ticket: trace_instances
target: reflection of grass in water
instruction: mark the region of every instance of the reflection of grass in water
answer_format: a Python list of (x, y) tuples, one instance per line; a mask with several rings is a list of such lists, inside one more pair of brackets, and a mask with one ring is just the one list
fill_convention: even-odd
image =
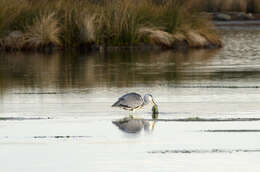
[[(182, 64), (188, 63), (192, 66), (198, 62), (207, 64), (208, 62), (218, 50), (192, 50), (183, 52), (167, 51), (149, 50), (137, 51), (123, 50), (119, 51), (107, 52), (106, 54), (96, 53), (83, 55), (85, 58), (79, 58), (83, 56), (77, 53), (73, 54), (66, 53), (65, 55), (54, 53), (50, 54), (20, 53), (6, 53), (0, 54), (1, 60), (0, 67), (3, 69), (0, 74), (1, 81), (0, 83), (1, 91), (5, 92), (6, 89), (14, 87), (21, 88), (29, 88), (40, 84), (44, 89), (47, 85), (63, 89), (66, 88), (80, 87), (80, 88), (101, 86), (108, 87), (114, 86), (119, 87), (132, 86), (136, 86), (136, 84), (151, 85), (170, 81), (174, 83), (181, 83), (183, 79), (187, 79), (184, 72), (176, 70), (180, 67), (184, 68)], [(53, 91), (45, 90), (33, 91), (23, 90), (21, 94), (39, 93), (42, 94), (62, 94), (64, 90), (57, 90)], [(146, 74), (147, 71), (157, 72), (159, 75), (154, 75)], [(16, 68), (6, 67), (8, 66), (16, 66)], [(209, 77), (202, 75), (203, 79)], [(97, 72), (97, 65), (99, 65), (98, 70), (101, 72)], [(48, 72), (48, 77), (46, 77), (46, 72)], [(139, 77), (141, 73), (143, 77)], [(136, 72), (137, 68), (139, 72)]]

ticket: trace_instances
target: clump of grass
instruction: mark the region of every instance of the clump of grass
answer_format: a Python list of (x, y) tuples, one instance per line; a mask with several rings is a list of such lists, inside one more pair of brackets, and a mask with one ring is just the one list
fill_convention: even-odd
[(14, 30), (17, 29), (13, 26), (17, 25), (15, 26), (20, 25), (16, 22), (18, 21), (17, 18), (19, 18), (22, 14), (25, 11), (29, 8), (29, 4), (25, 1), (24, 3), (19, 2), (21, 1), (13, 0), (0, 0), (0, 38), (1, 38), (7, 34), (10, 30), (10, 29)]
[(17, 30), (24, 31), (27, 25), (31, 25), (33, 21), (36, 16), (38, 16), (41, 11), (45, 11), (48, 9), (48, 5), (47, 1), (40, 1), (20, 0), (0, 0), (0, 12), (1, 10), (0, 16), (0, 36), (2, 36), (1, 33), (5, 34), (10, 31)]
[[(216, 30), (215, 31), (214, 26), (209, 20), (202, 18), (204, 17), (199, 17), (194, 14), (194, 15), (190, 17), (188, 23), (190, 23), (191, 24), (186, 24), (181, 27), (180, 27), (179, 31), (183, 32), (186, 35), (188, 44), (190, 44), (191, 47), (212, 47), (210, 46), (218, 47), (222, 47), (222, 43)], [(192, 23), (191, 21), (192, 19)]]
[(61, 30), (57, 18), (55, 17), (55, 13), (50, 13), (48, 14), (42, 14), (34, 19), (33, 24), (28, 27), (27, 30), (24, 35), (25, 39), (24, 41), (25, 47), (39, 49), (37, 48), (42, 48), (45, 46), (60, 46), (61, 44), (59, 37)]
[(106, 0), (105, 1), (104, 5), (101, 9), (99, 15), (98, 13), (97, 29), (98, 33), (97, 34), (97, 40), (99, 44), (110, 45), (128, 45), (135, 44), (138, 40), (138, 36), (137, 32), (140, 24), (141, 24), (135, 9), (135, 8), (139, 6), (130, 1), (126, 0), (116, 0), (111, 3), (110, 1)]
[(176, 0), (170, 0), (165, 3), (159, 8), (159, 13), (158, 20), (159, 20), (161, 25), (166, 29), (164, 30), (171, 33), (173, 32), (179, 28), (187, 14), (185, 10), (184, 9), (184, 4), (180, 3), (180, 1)]
[(201, 23), (208, 20), (195, 15), (192, 9), (191, 0), (186, 0), (182, 1), (176, 0), (172, 0), (157, 2), (154, 0), (144, 0), (140, 1), (136, 0), (106, 0), (98, 2), (94, 2), (90, 0), (70, 0), (48, 1), (41, 0), (37, 1), (23, 0), (22, 5), (20, 0), (1, 0), (0, 9), (5, 10), (5, 14), (0, 13), (0, 46), (2, 47), (8, 42), (5, 36), (14, 31), (22, 32), (22, 36), (18, 39), (24, 41), (22, 46), (15, 46), (27, 49), (39, 49), (50, 46), (56, 46), (66, 49), (79, 47), (83, 45), (95, 44), (99, 46), (125, 46), (137, 45), (141, 43), (150, 43), (169, 48), (177, 41), (187, 41), (187, 35), (195, 35), (189, 30), (194, 30), (207, 41), (215, 34), (213, 32), (211, 37), (196, 31), (203, 27), (207, 31), (204, 33), (210, 33), (211, 28), (206, 28)]
[(95, 23), (96, 15), (85, 15), (87, 16), (83, 16), (82, 20), (81, 18), (80, 34), (80, 38), (82, 43), (85, 44), (94, 43), (96, 38), (96, 30)]
[(17, 50), (21, 50), (23, 48), (24, 44), (24, 34), (20, 31), (14, 31), (8, 34), (8, 35), (1, 39), (0, 44), (1, 47), (6, 50), (12, 51)]
[(160, 29), (146, 28), (140, 28), (139, 32), (141, 37), (147, 37), (149, 42), (153, 44), (168, 48), (172, 47), (173, 43), (174, 43), (174, 39), (173, 35), (165, 31), (159, 30)]
[(185, 33), (186, 39), (189, 46), (190, 47), (197, 48), (201, 47), (205, 47), (209, 44), (206, 38), (196, 32), (192, 31), (189, 31)]
[(61, 0), (54, 4), (55, 7), (54, 10), (57, 11), (58, 17), (59, 15), (59, 20), (62, 28), (61, 37), (62, 44), (64, 48), (73, 48), (77, 47), (80, 43), (79, 42), (79, 29), (78, 25), (79, 21), (79, 16), (81, 10), (82, 12), (83, 5), (81, 4), (83, 3), (78, 0), (73, 1), (71, 0)]

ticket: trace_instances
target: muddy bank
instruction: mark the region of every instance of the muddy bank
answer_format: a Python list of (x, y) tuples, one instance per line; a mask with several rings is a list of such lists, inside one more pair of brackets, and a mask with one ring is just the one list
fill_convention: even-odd
[(213, 21), (214, 25), (218, 27), (225, 26), (230, 27), (234, 27), (238, 26), (243, 27), (259, 27), (260, 25), (260, 20), (255, 20), (239, 21), (236, 20), (232, 21)]
[(213, 13), (208, 13), (208, 14), (213, 20), (218, 21), (241, 21), (256, 20), (260, 20), (260, 15), (258, 14), (249, 13), (241, 12), (211, 12)]
[(255, 13), (237, 12), (202, 12), (201, 15), (206, 16), (212, 19), (213, 24), (216, 26), (260, 26), (260, 13)]
[[(218, 36), (213, 32), (206, 32), (198, 30), (191, 30), (174, 33), (172, 34), (168, 32), (162, 30), (149, 28), (141, 28), (138, 33), (141, 38), (146, 40), (145, 43), (140, 43), (134, 46), (130, 45), (131, 46), (124, 46), (102, 45), (98, 45), (93, 43), (91, 44), (82, 44), (77, 47), (71, 48), (72, 49), (79, 50), (83, 52), (88, 51), (103, 51), (107, 50), (130, 49), (156, 49), (160, 50), (165, 49), (173, 49), (177, 50), (193, 48), (218, 48), (222, 47), (222, 42)], [(50, 43), (39, 46), (33, 46), (29, 44), (25, 41), (25, 34), (20, 31), (13, 31), (8, 34), (1, 40), (0, 47), (0, 51), (34, 51), (45, 52), (62, 51), (66, 50), (63, 47)]]

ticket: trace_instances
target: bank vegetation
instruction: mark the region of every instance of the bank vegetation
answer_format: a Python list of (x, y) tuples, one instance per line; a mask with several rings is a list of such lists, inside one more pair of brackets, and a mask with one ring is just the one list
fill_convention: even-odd
[(209, 18), (194, 9), (194, 5), (192, 0), (166, 0), (168, 1), (157, 0), (67, 0), (0, 0), (0, 49), (9, 51), (28, 50), (62, 49), (61, 50), (78, 48), (85, 49), (115, 47), (129, 47), (147, 45), (152, 45), (165, 48), (178, 48), (189, 47), (198, 48), (221, 47), (221, 42)]

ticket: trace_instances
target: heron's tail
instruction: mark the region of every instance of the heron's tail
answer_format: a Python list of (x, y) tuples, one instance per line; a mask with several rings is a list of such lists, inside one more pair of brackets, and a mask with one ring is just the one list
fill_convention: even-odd
[(120, 102), (119, 104), (119, 100), (113, 104), (112, 107), (116, 107), (119, 106)]

